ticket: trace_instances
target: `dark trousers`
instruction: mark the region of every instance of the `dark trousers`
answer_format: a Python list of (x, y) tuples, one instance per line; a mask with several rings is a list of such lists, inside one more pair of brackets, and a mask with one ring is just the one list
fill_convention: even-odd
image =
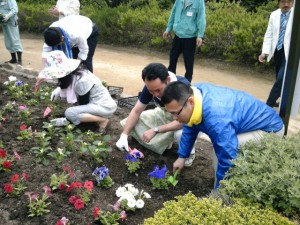
[(168, 70), (176, 74), (176, 70), (178, 59), (181, 53), (183, 53), (184, 62), (186, 71), (185, 76), (185, 78), (191, 82), (192, 81), (193, 71), (194, 61), (194, 57), (196, 46), (196, 37), (190, 38), (179, 38), (176, 34), (173, 40), (172, 47), (170, 53), (170, 60)]
[(284, 50), (284, 47), (278, 51), (277, 49), (275, 50), (274, 57), (275, 64), (276, 80), (271, 90), (268, 98), (266, 104), (270, 106), (270, 107), (274, 107), (278, 98), (280, 97), (282, 88), (284, 74), (286, 62)]
[[(92, 64), (93, 58), (98, 41), (99, 37), (99, 31), (95, 23), (93, 26), (93, 29), (91, 35), (88, 37), (87, 42), (89, 49), (88, 53), (87, 58), (83, 63), (87, 68), (90, 72), (93, 72), (93, 62)], [(78, 47), (74, 47), (73, 49), (72, 47), (73, 58), (75, 59), (79, 58), (78, 57), (79, 50)]]

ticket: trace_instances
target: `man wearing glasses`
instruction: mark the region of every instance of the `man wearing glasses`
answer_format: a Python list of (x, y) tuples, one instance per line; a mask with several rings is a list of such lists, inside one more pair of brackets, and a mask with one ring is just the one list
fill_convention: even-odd
[(217, 86), (206, 83), (199, 83), (191, 87), (179, 82), (171, 82), (165, 89), (161, 99), (164, 104), (167, 111), (172, 115), (174, 120), (184, 124), (178, 151), (178, 158), (173, 165), (173, 171), (183, 169), (185, 159), (188, 158), (200, 131), (206, 134), (210, 137), (215, 152), (213, 161), (215, 170), (215, 191), (219, 187), (219, 183), (224, 177), (226, 172), (232, 165), (231, 160), (237, 157), (239, 147), (249, 141), (259, 141), (265, 133), (273, 132), (279, 137), (283, 137), (284, 133), (284, 126), (282, 121), (276, 111), (259, 100), (244, 92)]
[[(143, 146), (159, 154), (163, 154), (166, 149), (171, 148), (174, 141), (179, 142), (182, 130), (182, 123), (177, 121), (173, 121), (172, 115), (165, 110), (164, 105), (161, 101), (162, 94), (167, 84), (177, 81), (186, 85), (190, 86), (189, 81), (185, 78), (174, 74), (168, 71), (164, 65), (159, 63), (151, 63), (142, 70), (142, 78), (145, 84), (143, 89), (136, 104), (127, 118), (120, 122), (124, 129), (116, 145), (120, 151), (127, 150), (128, 152), (128, 136), (129, 134), (137, 140)], [(190, 156), (184, 162), (184, 166), (191, 166), (195, 156), (195, 149), (193, 146)], [(145, 111), (147, 104), (153, 99), (157, 107), (154, 109)]]

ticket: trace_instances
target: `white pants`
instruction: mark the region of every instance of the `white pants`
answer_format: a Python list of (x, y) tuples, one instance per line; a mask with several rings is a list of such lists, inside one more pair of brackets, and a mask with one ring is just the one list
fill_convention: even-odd
[[(238, 141), (238, 148), (239, 148), (249, 141), (254, 141), (258, 143), (263, 137), (266, 133), (269, 133), (261, 130), (256, 130), (258, 131), (255, 131), (244, 133), (237, 135)], [(216, 175), (218, 163), (217, 155), (216, 157), (215, 151), (213, 151), (213, 164), (215, 175), (215, 182), (214, 186), (215, 188), (216, 180)], [(279, 138), (282, 138), (284, 135), (285, 127), (283, 124), (283, 128), (274, 134)]]

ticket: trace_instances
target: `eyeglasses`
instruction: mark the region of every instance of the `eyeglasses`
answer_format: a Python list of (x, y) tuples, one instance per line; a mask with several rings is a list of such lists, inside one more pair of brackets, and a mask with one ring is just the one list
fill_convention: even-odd
[(173, 115), (177, 115), (178, 117), (187, 103), (188, 100), (191, 96), (192, 95), (188, 96), (188, 98), (187, 98), (182, 106), (182, 108), (177, 112), (169, 112)]

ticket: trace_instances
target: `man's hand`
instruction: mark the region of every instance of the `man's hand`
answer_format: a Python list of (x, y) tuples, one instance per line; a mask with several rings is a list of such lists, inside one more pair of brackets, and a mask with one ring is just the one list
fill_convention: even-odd
[(261, 62), (262, 63), (266, 61), (265, 59), (268, 55), (262, 53), (263, 54), (259, 55), (258, 59), (260, 63)]
[(128, 135), (127, 135), (123, 133), (122, 133), (119, 139), (116, 144), (117, 148), (121, 151), (125, 151), (123, 150), (129, 151), (128, 142)]
[(61, 88), (59, 87), (58, 87), (53, 91), (52, 91), (50, 99), (52, 101), (58, 100), (57, 99), (60, 95)]
[(169, 35), (169, 33), (165, 31), (163, 34), (163, 39), (167, 39)]
[(203, 41), (203, 39), (199, 37), (197, 39), (197, 47), (200, 47), (202, 45)]
[(59, 13), (58, 8), (54, 7), (51, 8), (47, 11), (52, 15), (57, 17), (58, 15), (59, 17)]
[(143, 133), (143, 137), (142, 137), (144, 142), (147, 143), (149, 143), (151, 140), (156, 134), (153, 129), (150, 129), (148, 130)]
[(177, 170), (181, 171), (183, 169), (185, 161), (185, 158), (178, 158), (173, 164), (173, 172), (177, 171)]

